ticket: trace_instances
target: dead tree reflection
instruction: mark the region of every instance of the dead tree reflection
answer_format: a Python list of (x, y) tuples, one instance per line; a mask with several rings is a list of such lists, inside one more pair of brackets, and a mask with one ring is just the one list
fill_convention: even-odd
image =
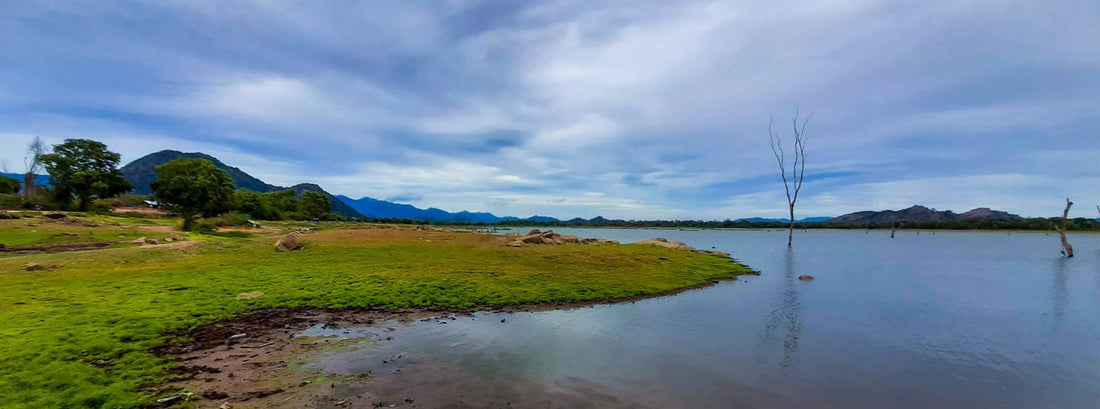
[(787, 249), (784, 264), (783, 281), (777, 298), (770, 309), (765, 324), (765, 329), (758, 344), (757, 353), (759, 362), (768, 362), (767, 355), (768, 350), (779, 341), (778, 337), (782, 335), (782, 357), (778, 360), (780, 367), (785, 369), (793, 365), (802, 330), (802, 324), (801, 313), (802, 307), (797, 287), (798, 283), (794, 260), (794, 253), (793, 249)]

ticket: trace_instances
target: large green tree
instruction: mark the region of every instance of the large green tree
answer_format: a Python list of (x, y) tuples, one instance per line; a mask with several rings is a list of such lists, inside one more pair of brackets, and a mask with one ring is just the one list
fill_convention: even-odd
[(279, 220), (281, 217), (278, 210), (271, 205), (269, 199), (263, 194), (245, 189), (235, 191), (235, 199), (234, 199), (236, 211), (244, 213), (255, 219), (266, 220)]
[(324, 217), (330, 213), (331, 209), (328, 198), (324, 195), (316, 192), (307, 191), (303, 192), (297, 204), (297, 210), (306, 218), (312, 219)]
[(157, 177), (150, 185), (155, 197), (168, 206), (179, 211), (184, 219), (183, 228), (188, 231), (193, 227), (196, 215), (212, 217), (229, 210), (233, 207), (235, 186), (230, 176), (208, 160), (180, 158), (156, 167)]
[(53, 153), (40, 155), (39, 159), (51, 176), (51, 182), (54, 187), (55, 201), (63, 208), (68, 208), (73, 198), (79, 199), (78, 210), (85, 211), (93, 199), (111, 197), (131, 190), (131, 184), (125, 180), (117, 168), (120, 158), (118, 153), (108, 151), (106, 145), (97, 141), (82, 139), (67, 139), (61, 144), (53, 146)]

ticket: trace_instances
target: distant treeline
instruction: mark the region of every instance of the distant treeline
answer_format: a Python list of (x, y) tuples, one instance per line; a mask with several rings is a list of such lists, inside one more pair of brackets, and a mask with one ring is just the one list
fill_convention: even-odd
[[(682, 220), (612, 220), (575, 222), (571, 221), (558, 221), (554, 222), (542, 221), (517, 220), (494, 223), (474, 223), (430, 222), (405, 219), (379, 218), (367, 218), (360, 221), (376, 223), (415, 224), (441, 224), (450, 225), (459, 224), (490, 227), (602, 227), (625, 228), (681, 228), (704, 229), (729, 228), (760, 229), (787, 228), (789, 223), (778, 221), (756, 221), (734, 220), (714, 221)], [(1052, 230), (1056, 224), (1061, 225), (1061, 218), (1032, 218), (1017, 220), (974, 220), (905, 222), (898, 230), (1034, 230), (1039, 231)], [(891, 223), (795, 222), (795, 229), (892, 229)], [(1068, 229), (1079, 231), (1100, 231), (1100, 221), (1086, 218), (1069, 219)]]

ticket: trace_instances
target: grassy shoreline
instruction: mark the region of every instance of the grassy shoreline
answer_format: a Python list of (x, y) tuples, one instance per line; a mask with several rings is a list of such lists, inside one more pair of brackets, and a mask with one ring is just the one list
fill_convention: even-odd
[[(304, 235), (304, 249), (286, 253), (274, 252), (272, 245), (282, 232), (302, 226), (293, 223), (277, 224), (240, 238), (174, 233), (160, 220), (146, 223), (130, 218), (97, 216), (65, 222), (47, 222), (39, 218), (0, 220), (0, 243), (19, 241), (21, 245), (48, 243), (73, 233), (96, 240), (113, 239), (120, 242), (135, 237), (162, 238), (173, 235), (186, 241), (155, 245), (118, 244), (104, 249), (53, 253), (0, 253), (0, 355), (0, 393), (5, 407), (60, 407), (125, 408), (151, 404), (158, 396), (142, 390), (166, 382), (174, 363), (149, 351), (167, 343), (167, 334), (237, 317), (244, 312), (275, 308), (352, 308), (474, 310), (514, 306), (604, 302), (677, 292), (752, 271), (730, 259), (643, 245), (548, 245), (510, 248), (501, 236), (453, 231), (429, 231), (389, 226), (376, 227), (323, 224), (321, 230)], [(50, 266), (52, 270), (25, 271), (28, 263)], [(237, 299), (238, 294), (264, 292), (256, 299)]]

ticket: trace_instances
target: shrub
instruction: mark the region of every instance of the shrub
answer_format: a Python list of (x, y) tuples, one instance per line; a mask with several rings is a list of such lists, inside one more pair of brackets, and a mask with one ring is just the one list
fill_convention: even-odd
[(144, 206), (144, 201), (150, 199), (147, 196), (131, 194), (124, 194), (119, 196), (108, 198), (98, 199), (93, 202), (93, 204), (111, 208), (118, 207)]
[(0, 209), (18, 209), (22, 207), (25, 201), (19, 194), (6, 193), (8, 194), (0, 194)]
[(224, 227), (241, 226), (246, 227), (250, 225), (248, 216), (241, 214), (230, 213), (214, 217), (200, 219), (196, 222), (195, 229), (196, 231), (205, 232), (215, 230), (219, 227)]
[(8, 177), (4, 176), (0, 176), (0, 194), (19, 193), (21, 190), (21, 184), (18, 180)]

